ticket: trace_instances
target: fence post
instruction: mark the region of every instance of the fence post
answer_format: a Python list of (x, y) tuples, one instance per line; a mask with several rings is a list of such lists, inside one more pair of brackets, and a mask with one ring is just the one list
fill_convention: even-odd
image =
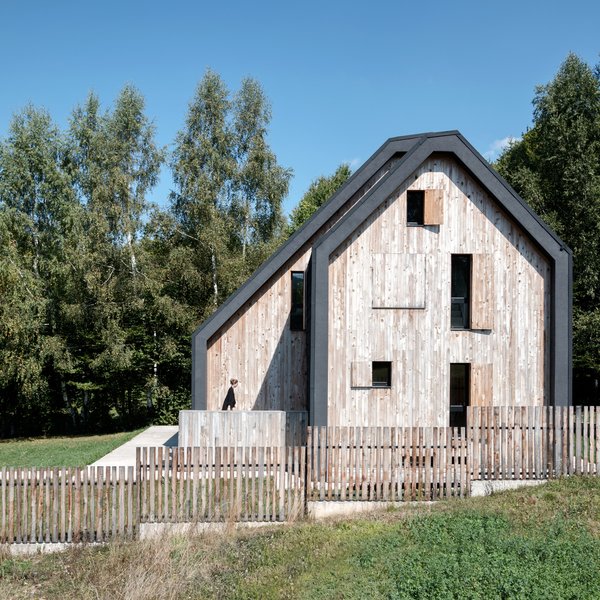
[(129, 484), (131, 486), (135, 485), (135, 526), (134, 528), (130, 522), (129, 526), (133, 528), (130, 534), (133, 538), (139, 537), (139, 533), (141, 520), (141, 487), (143, 483), (141, 457), (141, 449), (138, 445), (136, 448), (136, 459), (134, 481), (130, 481)]

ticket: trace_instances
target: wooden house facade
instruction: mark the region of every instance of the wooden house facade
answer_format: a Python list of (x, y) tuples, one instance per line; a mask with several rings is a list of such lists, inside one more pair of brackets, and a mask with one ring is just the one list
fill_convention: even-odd
[(461, 424), (467, 406), (571, 405), (571, 252), (457, 131), (393, 138), (385, 143), (312, 218), (193, 334), (192, 409), (219, 410), (232, 376), (239, 379), (236, 410), (307, 411), (310, 424), (353, 426), (442, 426)]

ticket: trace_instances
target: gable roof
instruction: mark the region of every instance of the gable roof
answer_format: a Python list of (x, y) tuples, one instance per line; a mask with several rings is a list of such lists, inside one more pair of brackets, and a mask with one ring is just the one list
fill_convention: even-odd
[[(311, 274), (310, 375), (311, 423), (326, 424), (326, 401), (316, 401), (317, 397), (326, 398), (327, 382), (327, 335), (328, 275), (327, 266), (330, 254), (408, 177), (433, 152), (451, 152), (490, 193), (503, 208), (531, 237), (550, 259), (553, 264), (551, 355), (554, 377), (550, 394), (555, 403), (566, 394), (570, 404), (570, 390), (572, 286), (572, 252), (558, 237), (457, 130), (390, 138), (374, 153), (326, 203), (217, 310), (197, 328), (192, 337), (192, 386), (193, 408), (206, 408), (206, 354), (208, 340), (289, 260), (394, 156), (400, 154), (401, 158), (313, 246)], [(559, 369), (559, 360), (568, 365), (568, 369)]]

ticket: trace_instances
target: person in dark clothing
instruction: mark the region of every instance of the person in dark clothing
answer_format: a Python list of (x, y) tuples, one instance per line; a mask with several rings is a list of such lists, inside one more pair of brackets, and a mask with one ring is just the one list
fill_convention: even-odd
[(234, 389), (238, 386), (238, 380), (233, 377), (230, 381), (230, 387), (225, 398), (223, 405), (222, 410), (233, 410), (236, 404)]

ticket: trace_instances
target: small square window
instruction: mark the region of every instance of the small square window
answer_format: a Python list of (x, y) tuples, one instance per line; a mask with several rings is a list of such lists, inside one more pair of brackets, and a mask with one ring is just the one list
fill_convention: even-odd
[(424, 190), (409, 190), (407, 193), (407, 225), (424, 225)]
[(387, 388), (391, 387), (391, 362), (372, 362), (372, 387), (380, 387)]

